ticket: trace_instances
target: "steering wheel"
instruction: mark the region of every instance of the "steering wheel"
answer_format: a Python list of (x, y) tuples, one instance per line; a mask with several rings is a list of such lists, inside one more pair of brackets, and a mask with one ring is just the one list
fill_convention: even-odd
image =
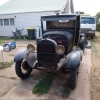
[(57, 29), (57, 26), (53, 25), (49, 25), (51, 26), (48, 26), (48, 28), (55, 29)]

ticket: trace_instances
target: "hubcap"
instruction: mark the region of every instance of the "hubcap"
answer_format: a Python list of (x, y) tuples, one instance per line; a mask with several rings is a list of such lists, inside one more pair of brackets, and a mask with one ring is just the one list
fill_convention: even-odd
[(26, 60), (23, 60), (21, 65), (21, 69), (23, 73), (27, 73), (30, 69), (30, 66), (27, 64)]

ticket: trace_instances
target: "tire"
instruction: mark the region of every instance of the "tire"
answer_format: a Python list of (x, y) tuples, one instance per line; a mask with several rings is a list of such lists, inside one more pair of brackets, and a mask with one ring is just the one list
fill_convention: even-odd
[[(21, 68), (22, 66), (21, 67), (22, 61), (18, 62), (16, 62), (15, 66), (15, 70), (18, 77), (22, 79), (26, 79), (31, 73), (32, 69), (33, 68), (29, 67), (26, 73), (23, 73)], [(29, 66), (26, 61), (25, 60), (25, 65)]]
[(87, 38), (85, 36), (85, 44), (83, 45), (87, 46), (88, 44)]
[(77, 84), (77, 79), (76, 70), (70, 70), (70, 77), (69, 82), (69, 86), (72, 90), (76, 88)]
[(91, 39), (94, 39), (94, 36), (91, 36)]
[(82, 49), (80, 50), (83, 50), (84, 53), (85, 46), (84, 43), (85, 45), (85, 40), (83, 36), (82, 39), (80, 41), (80, 45), (78, 46)]

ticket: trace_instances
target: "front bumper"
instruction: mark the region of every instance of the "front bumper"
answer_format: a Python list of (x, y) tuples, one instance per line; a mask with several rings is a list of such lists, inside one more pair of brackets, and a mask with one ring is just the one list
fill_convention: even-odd
[(85, 33), (86, 37), (94, 37), (95, 35), (95, 33)]
[(81, 30), (81, 33), (84, 33), (86, 37), (94, 37), (95, 35), (95, 30), (87, 30), (89, 31), (85, 30)]

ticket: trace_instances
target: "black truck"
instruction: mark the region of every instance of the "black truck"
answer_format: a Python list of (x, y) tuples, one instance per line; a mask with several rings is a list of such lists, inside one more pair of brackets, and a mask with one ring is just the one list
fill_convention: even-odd
[[(27, 78), (30, 74), (33, 68), (34, 69), (38, 69), (38, 67), (44, 67), (48, 69), (52, 69), (56, 71), (54, 72), (58, 72), (59, 69), (64, 69), (62, 70), (68, 69), (70, 70), (70, 74), (69, 85), (71, 89), (75, 89), (75, 88), (77, 84), (77, 72), (80, 65), (80, 63), (82, 59), (82, 55), (84, 51), (84, 40), (85, 42), (84, 36), (80, 35), (80, 15), (75, 15), (75, 14), (73, 15), (55, 15), (45, 16), (41, 16), (41, 23), (43, 38), (39, 39), (37, 43), (37, 47), (35, 48), (36, 47), (32, 44), (29, 44), (26, 49), (22, 49), (17, 52), (14, 58), (15, 63), (16, 61), (15, 69), (17, 76), (23, 79)], [(23, 71), (24, 69), (24, 73)]]

